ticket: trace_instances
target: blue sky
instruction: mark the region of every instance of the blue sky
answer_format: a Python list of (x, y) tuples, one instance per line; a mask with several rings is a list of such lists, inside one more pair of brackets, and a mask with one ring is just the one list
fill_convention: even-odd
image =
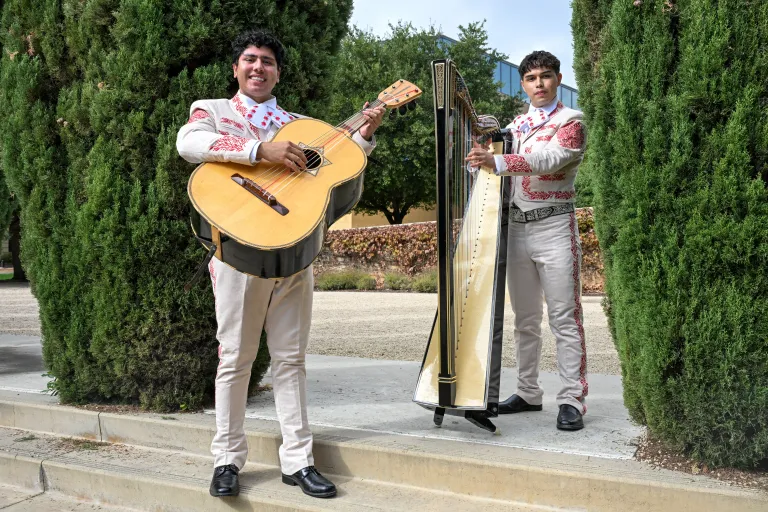
[(389, 23), (396, 23), (400, 20), (411, 22), (416, 28), (425, 28), (433, 25), (446, 35), (453, 38), (458, 38), (458, 26), (485, 19), (485, 27), (489, 36), (488, 45), (507, 55), (512, 63), (518, 64), (524, 56), (534, 50), (546, 50), (560, 58), (564, 84), (577, 87), (573, 71), (573, 49), (570, 25), (571, 13), (570, 0), (554, 0), (524, 1), (518, 0), (496, 1), (442, 0), (354, 0), (354, 8), (351, 23), (362, 29), (369, 29), (379, 36), (385, 36), (389, 31)]

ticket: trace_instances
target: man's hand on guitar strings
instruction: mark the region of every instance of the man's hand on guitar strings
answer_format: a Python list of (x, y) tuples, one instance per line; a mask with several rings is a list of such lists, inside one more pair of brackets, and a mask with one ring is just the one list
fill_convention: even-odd
[(362, 115), (367, 121), (359, 131), (361, 136), (366, 140), (370, 141), (374, 133), (380, 125), (383, 119), (386, 108), (381, 105), (372, 109), (366, 108), (370, 105), (366, 101)]
[(473, 148), (469, 153), (465, 160), (467, 162), (473, 167), (486, 167), (492, 169), (496, 169), (495, 160), (493, 154), (479, 144), (475, 143)]
[(302, 149), (295, 143), (288, 141), (282, 141), (280, 142), (262, 142), (259, 146), (257, 152), (256, 157), (273, 163), (283, 164), (290, 169), (299, 172), (305, 170), (307, 165), (307, 159)]

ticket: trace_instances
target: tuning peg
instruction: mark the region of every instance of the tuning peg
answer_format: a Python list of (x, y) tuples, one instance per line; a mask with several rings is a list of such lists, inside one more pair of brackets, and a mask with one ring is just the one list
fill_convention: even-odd
[(395, 109), (391, 109), (389, 113), (389, 118), (391, 119), (395, 119), (397, 115), (397, 110)]
[(408, 111), (409, 110), (415, 110), (417, 106), (417, 104), (415, 100), (412, 101), (407, 104)]
[(407, 105), (401, 105), (398, 109), (398, 110), (401, 115), (405, 115), (406, 114), (408, 110), (406, 106)]

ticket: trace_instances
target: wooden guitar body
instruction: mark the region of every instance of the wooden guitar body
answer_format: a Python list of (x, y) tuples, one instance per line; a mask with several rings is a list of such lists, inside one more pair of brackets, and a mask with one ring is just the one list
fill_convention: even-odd
[(209, 248), (213, 242), (217, 247), (215, 257), (240, 271), (261, 278), (277, 278), (290, 276), (308, 267), (319, 253), (328, 227), (354, 207), (360, 198), (363, 188), (363, 172), (368, 161), (364, 150), (343, 131), (319, 120), (302, 118), (288, 123), (279, 129), (272, 141), (291, 141), (303, 147), (309, 163), (306, 171), (299, 173), (269, 162), (263, 162), (253, 166), (210, 162), (199, 165), (191, 175), (188, 185), (188, 193), (194, 207), (192, 218), (193, 230), (203, 245)]

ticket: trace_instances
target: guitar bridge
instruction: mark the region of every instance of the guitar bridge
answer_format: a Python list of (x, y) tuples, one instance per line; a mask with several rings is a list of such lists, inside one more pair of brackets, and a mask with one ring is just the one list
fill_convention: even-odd
[(276, 197), (253, 181), (236, 173), (231, 178), (233, 181), (255, 196), (281, 215), (285, 216), (289, 211), (285, 206), (278, 202)]

